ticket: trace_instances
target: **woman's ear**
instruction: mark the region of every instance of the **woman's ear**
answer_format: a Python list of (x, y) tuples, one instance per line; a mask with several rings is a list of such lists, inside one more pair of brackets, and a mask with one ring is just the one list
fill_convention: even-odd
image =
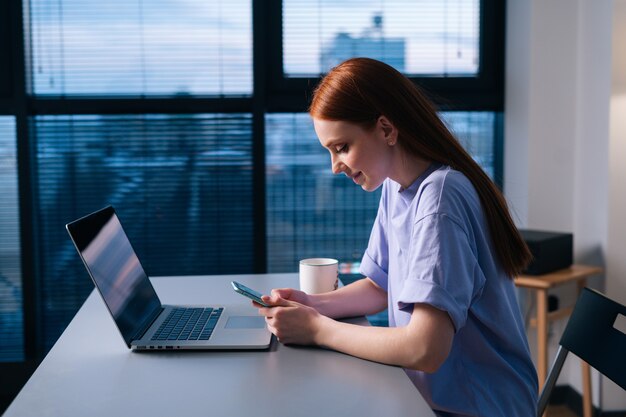
[(394, 146), (397, 141), (397, 130), (390, 120), (385, 116), (379, 116), (378, 123), (384, 135), (385, 140), (389, 146)]

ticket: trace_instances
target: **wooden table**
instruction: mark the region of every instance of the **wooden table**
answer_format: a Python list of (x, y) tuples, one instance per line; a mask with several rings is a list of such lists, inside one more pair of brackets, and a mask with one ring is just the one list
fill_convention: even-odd
[[(536, 316), (531, 322), (531, 326), (537, 326), (538, 362), (537, 367), (540, 392), (547, 377), (548, 359), (548, 322), (567, 317), (572, 313), (573, 306), (563, 307), (548, 313), (548, 292), (551, 288), (570, 283), (577, 283), (577, 295), (586, 286), (587, 278), (591, 276), (600, 274), (604, 271), (601, 267), (582, 265), (573, 265), (564, 269), (541, 275), (522, 275), (514, 279), (516, 286), (533, 290), (536, 295)], [(583, 388), (583, 407), (584, 417), (592, 417), (591, 383), (590, 368), (588, 364), (581, 360)]]

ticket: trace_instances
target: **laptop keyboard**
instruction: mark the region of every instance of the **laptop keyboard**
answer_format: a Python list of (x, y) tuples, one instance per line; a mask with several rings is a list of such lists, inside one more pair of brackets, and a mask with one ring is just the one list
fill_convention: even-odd
[(156, 333), (152, 336), (151, 340), (165, 341), (168, 340), (208, 340), (214, 329), (224, 308), (174, 308), (165, 320), (160, 326)]

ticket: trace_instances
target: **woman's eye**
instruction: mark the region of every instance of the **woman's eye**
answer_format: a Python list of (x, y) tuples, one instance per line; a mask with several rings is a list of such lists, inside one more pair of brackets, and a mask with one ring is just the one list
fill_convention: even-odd
[(342, 145), (340, 145), (336, 146), (336, 153), (340, 153), (345, 152), (348, 150), (348, 146), (344, 144)]

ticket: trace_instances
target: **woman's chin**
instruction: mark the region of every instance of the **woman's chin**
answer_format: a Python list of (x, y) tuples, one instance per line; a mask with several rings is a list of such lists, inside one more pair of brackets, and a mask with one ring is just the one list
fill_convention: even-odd
[(372, 184), (366, 181), (360, 185), (363, 190), (368, 192), (372, 192), (377, 190), (382, 184), (382, 182), (376, 184)]

